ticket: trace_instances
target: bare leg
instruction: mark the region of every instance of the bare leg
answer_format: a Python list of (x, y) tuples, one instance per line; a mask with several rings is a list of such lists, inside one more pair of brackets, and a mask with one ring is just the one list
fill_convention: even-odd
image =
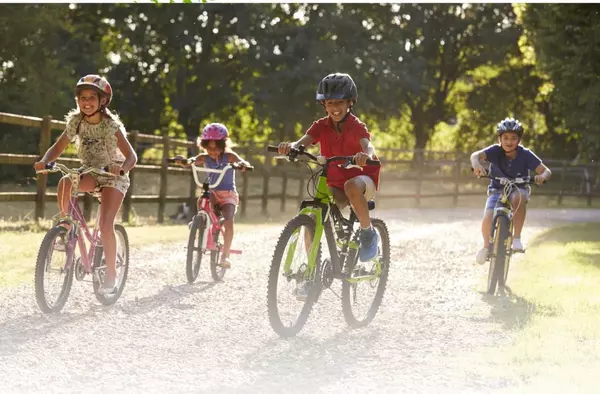
[(484, 243), (484, 248), (489, 248), (490, 239), (492, 230), (493, 209), (486, 209), (484, 213), (483, 222), (482, 220), (481, 230)]
[(107, 266), (106, 281), (114, 281), (116, 277), (116, 260), (117, 248), (115, 231), (114, 230), (115, 218), (125, 196), (118, 189), (110, 187), (103, 187), (101, 194), (101, 202), (100, 221), (99, 225), (104, 252)]
[(514, 192), (511, 196), (511, 203), (513, 207), (514, 211), (514, 238), (520, 238), (522, 229), (523, 228), (526, 216), (526, 200), (524, 196), (519, 192)]
[(368, 203), (364, 195), (366, 189), (366, 185), (364, 181), (358, 178), (353, 178), (344, 183), (344, 191), (359, 221), (362, 228), (369, 228), (371, 224), (370, 216), (368, 207)]
[[(64, 176), (59, 182), (57, 189), (57, 199), (60, 216), (65, 216), (69, 210), (69, 206), (71, 199), (72, 186), (72, 182), (69, 176)], [(79, 192), (88, 192), (93, 190), (95, 186), (95, 180), (93, 177), (84, 175), (80, 180), (79, 185)]]
[(231, 246), (234, 234), (234, 225), (235, 205), (231, 204), (226, 204), (221, 207), (222, 214), (224, 219), (223, 225), (224, 231), (224, 244), (221, 259), (229, 258)]

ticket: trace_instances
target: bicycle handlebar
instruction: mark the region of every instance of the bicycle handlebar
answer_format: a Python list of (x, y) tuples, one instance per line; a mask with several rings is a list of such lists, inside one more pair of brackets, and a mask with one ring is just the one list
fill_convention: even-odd
[[(498, 177), (492, 176), (485, 174), (477, 177), (481, 178), (485, 178), (498, 181), (501, 185), (505, 185), (510, 183), (514, 184), (527, 185), (535, 185), (539, 186), (535, 181), (527, 180), (524, 178), (518, 178), (512, 179), (505, 177)], [(470, 171), (474, 171), (473, 167)], [(543, 183), (546, 183), (545, 179)]]
[[(113, 177), (117, 177), (117, 175), (112, 173), (108, 171), (108, 166), (101, 169), (91, 167), (83, 168), (77, 168), (73, 169), (66, 166), (60, 163), (51, 162), (45, 164), (45, 169), (37, 171), (36, 170), (36, 174), (43, 174), (50, 173), (61, 172), (66, 175), (69, 174), (73, 174), (82, 175), (92, 173), (100, 176)], [(122, 169), (119, 175), (124, 175), (124, 171)]]
[[(291, 148), (289, 153), (286, 156), (288, 159), (293, 160), (299, 155), (304, 155), (308, 157), (317, 163), (323, 166), (335, 161), (348, 161), (347, 165), (340, 165), (340, 167), (346, 168), (361, 167), (354, 163), (354, 156), (335, 156), (327, 158), (323, 156), (316, 156), (304, 150), (304, 146), (301, 145), (297, 148)], [(381, 166), (381, 162), (379, 160), (367, 159), (366, 165), (375, 166)], [(279, 151), (277, 146), (267, 146), (267, 152), (273, 152), (278, 153)]]

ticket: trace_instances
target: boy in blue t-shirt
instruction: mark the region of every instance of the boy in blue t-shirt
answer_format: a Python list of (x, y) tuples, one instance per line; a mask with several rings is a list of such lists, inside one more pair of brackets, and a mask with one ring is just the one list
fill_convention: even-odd
[[(479, 161), (486, 161), (490, 163), (490, 175), (493, 176), (514, 179), (520, 177), (525, 178), (529, 177), (529, 171), (534, 170), (537, 174), (534, 179), (535, 183), (540, 184), (550, 179), (551, 172), (532, 151), (519, 145), (523, 134), (523, 127), (518, 120), (511, 118), (506, 118), (498, 124), (497, 129), (498, 140), (499, 144), (492, 145), (484, 149), (474, 152), (471, 156), (471, 162), (476, 176), (486, 175), (486, 170)], [(482, 227), (482, 233), (484, 241), (483, 248), (478, 251), (476, 258), (477, 264), (484, 264), (487, 256), (492, 228), (492, 219), (494, 207), (501, 195), (503, 187), (496, 180), (492, 180), (488, 189), (488, 198), (486, 202)], [(514, 212), (514, 234), (512, 246), (512, 250), (524, 250), (520, 238), (526, 215), (526, 203), (529, 199), (530, 188), (526, 185), (512, 192), (510, 197)]]

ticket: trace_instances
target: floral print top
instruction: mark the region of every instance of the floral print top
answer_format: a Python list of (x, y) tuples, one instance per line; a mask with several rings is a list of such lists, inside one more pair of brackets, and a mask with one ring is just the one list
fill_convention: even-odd
[(121, 122), (112, 118), (103, 117), (100, 123), (96, 124), (87, 123), (78, 113), (67, 117), (66, 134), (70, 141), (77, 143), (79, 160), (80, 159), (85, 167), (103, 168), (111, 164), (121, 164), (125, 161), (125, 156), (118, 147), (116, 134), (120, 129), (124, 127)]

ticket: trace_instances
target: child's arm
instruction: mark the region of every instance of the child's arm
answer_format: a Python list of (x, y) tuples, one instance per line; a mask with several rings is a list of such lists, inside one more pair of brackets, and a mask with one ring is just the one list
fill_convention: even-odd
[(187, 161), (189, 160), (193, 160), (194, 164), (197, 165), (204, 165), (207, 154), (204, 153), (188, 159), (181, 155), (176, 156), (172, 159), (178, 162), (175, 164), (178, 164), (183, 167), (188, 167), (192, 165)]
[(117, 141), (117, 145), (119, 149), (124, 155), (126, 159), (123, 163), (119, 168), (114, 169), (113, 173), (119, 175), (121, 169), (126, 173), (130, 171), (134, 167), (138, 160), (137, 155), (132, 146), (126, 137), (125, 130), (126, 129), (122, 128), (116, 133)]
[(483, 149), (473, 153), (470, 157), (471, 162), (474, 172), (475, 176), (480, 176), (485, 175), (486, 171), (484, 167), (480, 164), (480, 160), (483, 161), (487, 160), (487, 156), (484, 149)]
[(296, 147), (300, 145), (302, 145), (306, 147), (312, 145), (315, 141), (313, 137), (308, 134), (306, 134), (297, 141), (292, 143), (286, 142), (281, 142), (278, 147), (279, 151), (279, 154), (286, 155), (288, 154), (291, 149)]
[(228, 162), (231, 163), (239, 163), (246, 167), (250, 167), (251, 166), (250, 163), (241, 158), (238, 154), (232, 151), (228, 153)]
[(34, 169), (37, 171), (43, 170), (46, 164), (52, 162), (56, 161), (64, 151), (68, 145), (69, 145), (70, 141), (67, 135), (66, 129), (60, 136), (56, 142), (50, 147), (41, 159), (34, 164)]
[(534, 181), (538, 184), (540, 184), (544, 182), (549, 180), (552, 174), (549, 168), (542, 163), (541, 163), (536, 167), (535, 171), (538, 175), (534, 176)]
[(358, 152), (354, 157), (355, 163), (360, 166), (365, 166), (368, 159), (374, 159), (376, 155), (375, 154), (375, 149), (371, 141), (367, 138), (361, 138), (359, 141), (363, 152)]

